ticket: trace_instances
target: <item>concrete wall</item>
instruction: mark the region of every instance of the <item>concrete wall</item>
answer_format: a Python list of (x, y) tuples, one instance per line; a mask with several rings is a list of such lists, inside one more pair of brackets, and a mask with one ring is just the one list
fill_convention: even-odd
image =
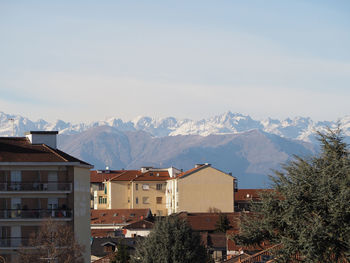
[(182, 178), (178, 178), (178, 201), (179, 205), (176, 212), (186, 211), (191, 212), (207, 212), (211, 208), (216, 208), (224, 212), (234, 212), (234, 177), (230, 176), (230, 175), (213, 168), (209, 166), (187, 176)]
[(74, 167), (74, 213), (73, 211), (74, 219), (74, 231), (77, 242), (78, 242), (85, 247), (84, 258), (84, 262), (86, 263), (90, 262), (91, 249), (90, 244), (90, 239), (91, 235), (90, 230), (90, 170), (87, 168)]
[[(165, 192), (166, 190), (166, 181), (137, 181), (132, 183), (133, 197), (132, 199), (133, 203), (133, 207), (138, 209), (143, 208), (150, 208), (153, 214), (162, 215), (167, 215), (166, 200)], [(162, 190), (157, 190), (157, 184), (162, 184)], [(160, 204), (157, 203), (157, 197), (162, 198), (162, 200)], [(149, 187), (143, 187), (147, 185)], [(138, 198), (138, 204), (136, 201)]]
[(108, 209), (126, 209), (130, 208), (129, 205), (130, 205), (128, 201), (128, 181), (113, 181), (107, 183), (107, 194), (108, 198), (107, 199)]

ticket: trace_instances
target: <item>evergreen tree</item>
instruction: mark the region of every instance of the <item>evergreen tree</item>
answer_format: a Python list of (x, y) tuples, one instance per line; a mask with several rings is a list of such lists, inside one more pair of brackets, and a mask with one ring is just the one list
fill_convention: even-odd
[(319, 133), (319, 140), (321, 144), (320, 154), (309, 158), (304, 158), (296, 156), (294, 160), (284, 165), (282, 171), (276, 171), (272, 178), (275, 192), (263, 194), (263, 201), (258, 204), (253, 204), (252, 208), (256, 213), (245, 216), (241, 223), (241, 235), (235, 238), (236, 242), (247, 245), (260, 244), (267, 240), (274, 244), (282, 244), (276, 252), (277, 262), (294, 262), (292, 257), (299, 256), (301, 262), (350, 262), (350, 161), (349, 152), (339, 131), (329, 131), (325, 134)]
[(231, 226), (228, 218), (227, 215), (221, 213), (220, 212), (218, 221), (216, 223), (215, 228), (216, 226), (216, 231), (226, 233), (227, 230), (231, 229)]
[(128, 263), (130, 258), (130, 257), (127, 246), (124, 244), (120, 242), (117, 245), (117, 252), (115, 252), (111, 260), (111, 263)]
[(136, 247), (135, 253), (132, 257), (131, 262), (136, 263), (198, 263), (209, 262), (207, 252), (205, 248), (201, 243), (200, 236), (191, 229), (186, 222), (175, 217), (170, 216), (156, 222), (152, 231), (147, 237), (139, 242)]

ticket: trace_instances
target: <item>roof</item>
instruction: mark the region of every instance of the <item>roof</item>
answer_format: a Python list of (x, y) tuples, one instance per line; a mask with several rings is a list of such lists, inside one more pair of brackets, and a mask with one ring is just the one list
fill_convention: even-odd
[(265, 192), (270, 192), (274, 190), (272, 189), (238, 189), (234, 194), (234, 200), (237, 201), (246, 201), (257, 200), (261, 200), (260, 195)]
[(231, 227), (235, 228), (234, 229), (238, 228), (238, 224), (241, 213), (234, 212), (232, 213), (194, 213), (182, 212), (176, 215), (177, 216), (187, 221), (191, 228), (196, 231), (214, 231), (218, 228), (217, 227), (216, 225), (219, 219), (220, 215), (226, 215), (230, 223)]
[(115, 246), (119, 243), (126, 245), (128, 249), (134, 249), (136, 243), (136, 239), (134, 238), (130, 238), (110, 237), (103, 237), (101, 238), (94, 238), (92, 239), (91, 250), (91, 255), (101, 257), (108, 255), (111, 252), (105, 252), (103, 248), (106, 245), (111, 245), (115, 244)]
[(0, 137), (0, 162), (22, 162), (20, 163), (36, 162), (55, 163), (60, 162), (67, 163), (71, 162), (78, 163), (85, 165), (92, 166), (88, 163), (74, 157), (64, 152), (57, 149), (54, 149), (44, 144), (32, 144), (28, 138), (24, 137)]
[(107, 172), (103, 172), (95, 170), (91, 171), (90, 172), (90, 182), (93, 183), (102, 183), (102, 182), (110, 180), (110, 179), (115, 177), (119, 175), (125, 171), (123, 170), (111, 170)]
[(199, 165), (194, 168), (191, 169), (181, 173), (176, 177), (184, 177), (189, 175), (202, 169), (211, 166), (208, 164), (209, 165), (202, 164), (204, 165)]
[(152, 229), (154, 225), (155, 224), (148, 219), (144, 219), (130, 224), (123, 228), (126, 228), (124, 229), (135, 230), (143, 229), (147, 230)]
[(97, 224), (99, 225), (104, 224), (108, 224), (112, 225), (119, 224), (127, 225), (149, 217), (151, 214), (151, 210), (149, 209), (106, 209), (102, 210), (91, 210), (91, 225)]
[(169, 175), (168, 171), (148, 171), (144, 173), (143, 173), (139, 170), (126, 170), (122, 173), (121, 173), (110, 179), (112, 181), (165, 181), (171, 179), (170, 175)]
[(226, 234), (224, 233), (215, 233), (201, 232), (201, 234), (200, 234), (203, 245), (214, 250), (225, 250), (226, 252)]
[(94, 237), (112, 237), (116, 236), (116, 229), (115, 231), (112, 227), (111, 229), (91, 229), (91, 236)]
[(263, 243), (261, 247), (256, 245), (246, 246), (237, 245), (231, 238), (232, 237), (239, 234), (239, 231), (235, 229), (231, 230), (227, 230), (226, 234), (227, 236), (227, 251), (238, 251), (242, 250), (245, 252), (249, 252), (249, 254), (254, 253), (263, 249), (265, 249), (269, 247), (271, 247), (272, 246), (264, 243)]

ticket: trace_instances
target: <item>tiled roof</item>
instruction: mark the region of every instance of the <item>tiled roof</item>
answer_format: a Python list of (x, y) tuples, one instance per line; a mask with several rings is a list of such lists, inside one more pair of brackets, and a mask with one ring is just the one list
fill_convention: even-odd
[(113, 229), (91, 229), (91, 236), (94, 237), (105, 237), (114, 236), (115, 230)]
[(125, 171), (111, 178), (111, 181), (165, 181), (171, 179), (170, 175), (169, 175), (168, 171), (148, 171), (144, 173), (143, 173), (139, 170), (125, 170)]
[(125, 172), (124, 170), (120, 170), (120, 171), (113, 170), (106, 172), (102, 172), (94, 170), (90, 172), (90, 182), (93, 183), (100, 183), (111, 179), (119, 175), (124, 172)]
[(207, 165), (203, 164), (204, 165), (199, 165), (196, 167), (181, 173), (176, 177), (184, 177), (192, 173), (196, 172), (196, 171), (205, 168), (203, 167), (208, 167), (211, 165)]
[(116, 177), (111, 178), (111, 181), (130, 181), (134, 180), (137, 176), (141, 175), (143, 173), (139, 170), (125, 170), (124, 172), (119, 175), (114, 176)]
[(227, 238), (227, 250), (230, 251), (238, 251), (243, 250), (244, 252), (248, 252), (255, 253), (260, 250), (265, 249), (269, 247), (271, 247), (271, 245), (263, 244), (262, 247), (258, 246), (244, 246), (238, 245), (229, 237), (232, 237), (239, 234), (239, 231), (235, 229), (233, 230), (229, 230), (226, 232)]
[(134, 181), (165, 181), (171, 179), (170, 175), (169, 175), (168, 171), (149, 171), (145, 173), (143, 173), (139, 176), (134, 179)]
[(0, 137), (0, 162), (74, 162), (89, 166), (91, 165), (74, 157), (69, 155), (66, 153), (57, 149), (50, 148), (50, 147), (44, 144), (32, 144), (27, 138), (23, 137)]
[(149, 220), (145, 219), (141, 220), (140, 220), (134, 223), (132, 223), (128, 225), (125, 227), (123, 228), (131, 230), (140, 229), (152, 229), (154, 225), (154, 223)]
[(237, 201), (245, 201), (256, 200), (260, 200), (260, 195), (264, 192), (270, 192), (274, 190), (272, 189), (238, 189), (237, 192), (234, 193), (234, 200)]
[(127, 225), (138, 221), (142, 219), (146, 218), (151, 215), (151, 213), (150, 209), (106, 209), (102, 210), (91, 210), (91, 225), (98, 224), (123, 224)]
[[(179, 217), (187, 221), (191, 228), (196, 231), (215, 231), (217, 227), (216, 226), (217, 223), (219, 219), (220, 215), (219, 213), (192, 213), (182, 212), (176, 215)], [(234, 229), (238, 228), (238, 223), (241, 213), (237, 213), (233, 212), (235, 213), (223, 213), (221, 214), (226, 215), (231, 225)]]

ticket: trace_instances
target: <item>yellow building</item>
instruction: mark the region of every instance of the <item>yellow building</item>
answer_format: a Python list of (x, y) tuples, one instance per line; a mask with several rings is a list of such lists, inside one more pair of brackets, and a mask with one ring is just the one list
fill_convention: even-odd
[(94, 181), (99, 181), (99, 178), (105, 178), (104, 183), (105, 187), (94, 191), (94, 209), (121, 209), (150, 208), (157, 215), (167, 215), (183, 211), (192, 212), (207, 212), (211, 210), (219, 210), (223, 212), (234, 212), (234, 204), (235, 178), (230, 174), (221, 171), (213, 167), (209, 164), (201, 164), (190, 170), (184, 172), (172, 167), (168, 169), (158, 169), (149, 167), (145, 167), (140, 170), (110, 171), (92, 171), (91, 174)]
[(75, 158), (57, 149), (56, 144), (56, 136), (58, 132), (30, 132), (24, 137), (0, 137), (0, 256), (6, 259), (6, 262), (16, 262), (16, 250), (23, 246), (28, 246), (28, 239), (33, 232), (37, 232), (43, 221), (50, 217), (53, 221), (71, 225), (78, 242), (85, 247), (84, 262), (90, 262), (90, 228), (89, 189), (90, 183), (89, 176), (91, 165)]
[[(104, 181), (105, 186), (103, 190), (98, 190), (94, 191), (94, 209), (136, 209), (149, 208), (157, 215), (167, 215), (166, 200), (166, 193), (167, 181), (181, 173), (181, 171), (173, 167), (164, 169), (148, 167), (144, 167), (139, 170), (111, 171), (104, 171), (100, 173), (100, 177), (105, 177), (107, 172), (109, 178)], [(92, 174), (97, 172), (91, 171)]]
[(219, 210), (222, 212), (234, 212), (234, 193), (236, 186), (236, 179), (230, 174), (221, 171), (213, 167), (209, 164), (200, 164), (202, 165), (197, 165), (192, 169), (182, 173), (175, 177), (168, 180), (167, 184), (166, 199), (168, 214), (170, 214), (184, 211), (191, 212), (205, 212)]

